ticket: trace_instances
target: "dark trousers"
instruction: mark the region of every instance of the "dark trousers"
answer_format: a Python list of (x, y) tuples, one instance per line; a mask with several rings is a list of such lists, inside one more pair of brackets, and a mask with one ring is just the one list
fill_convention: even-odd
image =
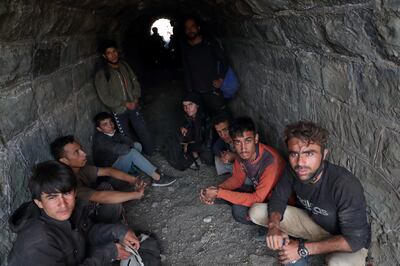
[[(254, 223), (249, 219), (248, 212), (250, 208), (246, 206), (233, 204), (225, 200), (220, 199), (216, 199), (215, 203), (223, 203), (231, 205), (231, 209), (233, 218), (238, 222), (249, 225), (254, 225)], [(240, 188), (235, 190), (237, 192), (246, 192), (250, 193), (254, 192), (254, 188), (252, 186), (248, 185), (242, 185)]]
[(218, 114), (227, 110), (227, 108), (225, 104), (224, 98), (221, 91), (217, 91), (213, 91), (205, 92), (200, 94), (206, 113), (211, 117), (212, 117)]
[[(123, 208), (122, 204), (105, 204), (97, 203), (93, 202), (91, 207), (93, 215), (93, 218), (96, 223), (116, 223), (122, 220)], [(97, 186), (96, 190), (105, 190), (110, 191), (114, 190), (111, 184), (107, 182), (102, 182)]]
[(133, 128), (134, 132), (138, 138), (143, 147), (143, 152), (147, 155), (151, 155), (154, 150), (154, 142), (142, 115), (139, 110), (139, 108), (133, 110), (128, 110), (123, 113), (119, 114), (114, 114), (115, 119), (117, 123), (118, 128), (121, 133), (133, 139), (133, 137), (130, 132), (130, 128)]

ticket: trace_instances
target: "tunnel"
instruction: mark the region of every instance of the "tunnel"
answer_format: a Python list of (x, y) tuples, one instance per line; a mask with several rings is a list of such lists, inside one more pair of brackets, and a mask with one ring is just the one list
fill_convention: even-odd
[[(143, 83), (151, 85), (150, 69), (146, 66), (144, 50), (152, 23), (159, 18), (169, 18), (179, 30), (183, 17), (194, 14), (202, 20), (205, 30), (220, 42), (231, 65), (240, 80), (241, 88), (230, 104), (233, 115), (250, 115), (258, 126), (262, 140), (286, 154), (282, 134), (286, 124), (300, 120), (310, 120), (321, 124), (330, 131), (329, 160), (350, 170), (363, 184), (368, 207), (367, 211), (372, 233), (370, 253), (375, 265), (400, 265), (400, 29), (400, 2), (396, 0), (207, 0), (200, 1), (179, 0), (53, 0), (3, 0), (0, 4), (0, 114), (0, 184), (0, 218), (2, 229), (0, 235), (0, 251), (1, 265), (7, 265), (7, 255), (15, 238), (7, 223), (10, 214), (22, 203), (31, 199), (26, 184), (35, 163), (50, 159), (49, 143), (59, 135), (76, 134), (85, 147), (90, 147), (93, 133), (92, 116), (105, 109), (97, 96), (93, 81), (99, 39), (109, 38), (117, 41), (123, 54)], [(231, 254), (211, 254), (223, 258), (235, 255)], [(178, 70), (175, 79), (182, 78)]]

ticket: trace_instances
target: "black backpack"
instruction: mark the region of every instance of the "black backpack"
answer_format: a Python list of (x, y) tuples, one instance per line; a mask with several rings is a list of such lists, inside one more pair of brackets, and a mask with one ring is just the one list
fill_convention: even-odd
[(169, 163), (172, 167), (178, 170), (183, 171), (190, 167), (190, 165), (194, 162), (193, 158), (189, 154), (185, 154), (182, 149), (181, 140), (178, 134), (171, 134), (165, 138), (164, 143), (162, 146), (161, 151), (164, 156)]

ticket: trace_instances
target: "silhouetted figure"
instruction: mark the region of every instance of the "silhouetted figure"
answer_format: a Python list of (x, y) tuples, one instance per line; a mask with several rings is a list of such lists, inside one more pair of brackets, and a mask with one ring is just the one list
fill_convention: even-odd
[(153, 34), (150, 37), (150, 50), (151, 62), (152, 66), (157, 67), (159, 67), (163, 65), (165, 61), (166, 52), (165, 43), (162, 36), (159, 35), (157, 27), (153, 27), (152, 30)]

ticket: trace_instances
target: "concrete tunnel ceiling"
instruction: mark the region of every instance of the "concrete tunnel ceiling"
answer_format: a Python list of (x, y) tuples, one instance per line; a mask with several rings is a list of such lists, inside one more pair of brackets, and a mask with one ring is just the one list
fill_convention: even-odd
[(260, 127), (261, 134), (268, 143), (284, 151), (280, 136), (285, 124), (301, 119), (309, 119), (322, 124), (331, 131), (330, 160), (351, 169), (364, 185), (373, 234), (371, 251), (377, 265), (391, 265), (400, 264), (400, 71), (400, 2), (392, 0), (207, 0), (201, 1), (155, 0), (151, 1), (105, 0), (5, 0), (0, 3), (0, 131), (0, 181), (2, 185), (0, 195), (0, 222), (6, 229), (0, 233), (0, 257), (5, 259), (14, 238), (6, 226), (9, 213), (30, 197), (26, 188), (31, 167), (36, 163), (52, 158), (47, 148), (50, 141), (61, 134), (77, 134), (84, 145), (90, 147), (92, 129), (87, 127), (95, 113), (103, 109), (92, 83), (98, 38), (106, 37), (115, 38), (121, 43), (133, 32), (147, 32), (152, 22), (160, 16), (178, 20), (187, 14), (197, 14), (219, 38), (233, 67), (240, 78), (242, 88), (231, 106), (234, 113), (251, 115)]

